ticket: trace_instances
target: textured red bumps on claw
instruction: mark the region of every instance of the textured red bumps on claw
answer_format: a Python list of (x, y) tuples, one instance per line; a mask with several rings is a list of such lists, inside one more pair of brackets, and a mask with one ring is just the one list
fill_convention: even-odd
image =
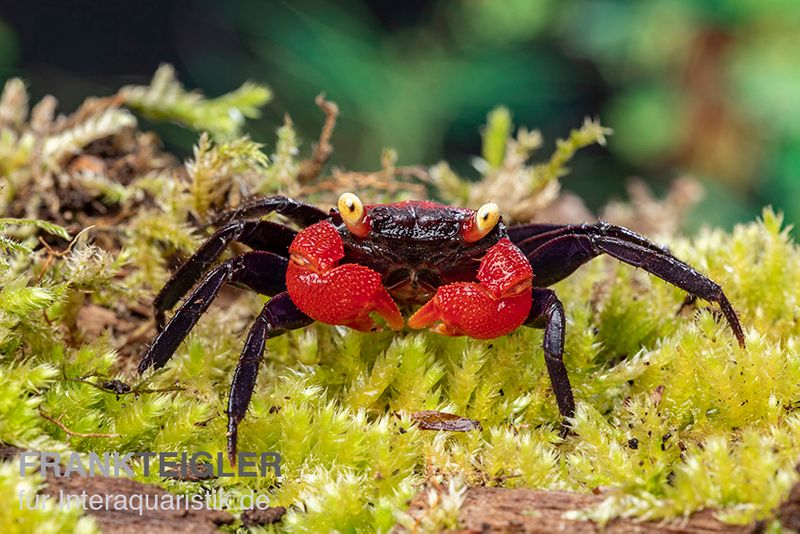
[(409, 327), (418, 329), (437, 323), (431, 330), (446, 335), (465, 335), (479, 339), (489, 339), (507, 334), (518, 328), (527, 318), (531, 308), (531, 291), (533, 274), (529, 262), (519, 249), (510, 240), (503, 238), (490, 249), (482, 260), (477, 276), (479, 283), (465, 282), (455, 283), (439, 287), (434, 297), (415, 313), (408, 321)]
[(347, 326), (360, 331), (373, 331), (378, 327), (369, 314), (374, 312), (383, 317), (390, 328), (397, 330), (403, 328), (403, 319), (397, 306), (382, 284), (380, 274), (366, 266), (354, 264), (337, 265), (344, 256), (342, 241), (334, 226), (325, 220), (308, 227), (297, 235), (289, 248), (290, 258), (286, 279), (287, 287), (290, 297), (296, 306), (311, 318), (324, 323)]

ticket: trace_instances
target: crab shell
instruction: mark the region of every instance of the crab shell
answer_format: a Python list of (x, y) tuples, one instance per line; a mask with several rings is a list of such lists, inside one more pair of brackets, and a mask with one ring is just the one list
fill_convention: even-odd
[(290, 258), (286, 279), (289, 296), (299, 309), (313, 319), (324, 323), (347, 326), (362, 331), (373, 331), (380, 328), (371, 315), (380, 316), (391, 329), (400, 330), (404, 325), (402, 309), (407, 314), (419, 307), (406, 322), (413, 329), (429, 327), (433, 331), (447, 335), (465, 335), (482, 340), (505, 335), (526, 322), (531, 308), (532, 269), (526, 257), (508, 238), (504, 225), (499, 221), (479, 238), (475, 240), (476, 211), (446, 206), (433, 202), (405, 201), (396, 203), (363, 206), (363, 214), (355, 224), (344, 220), (339, 210), (333, 209), (329, 218), (300, 231), (289, 248)]

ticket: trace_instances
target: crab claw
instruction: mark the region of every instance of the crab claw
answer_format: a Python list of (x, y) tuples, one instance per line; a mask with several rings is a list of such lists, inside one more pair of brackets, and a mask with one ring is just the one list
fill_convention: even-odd
[(533, 273), (527, 258), (510, 240), (504, 238), (488, 250), (481, 263), (477, 276), (479, 282), (460, 282), (439, 287), (434, 297), (419, 309), (407, 322), (410, 327), (416, 329), (427, 327), (437, 333), (454, 336), (465, 335), (479, 339), (489, 339), (507, 334), (518, 328), (527, 319), (532, 303), (531, 292)]
[(367, 332), (377, 330), (377, 325), (369, 314), (374, 312), (384, 318), (388, 326), (395, 330), (403, 329), (403, 319), (397, 306), (382, 284), (380, 274), (366, 266), (354, 264), (337, 264), (344, 256), (343, 243), (334, 226), (325, 220), (307, 227), (296, 236), (289, 249), (291, 261), (288, 266), (286, 280), (289, 296), (297, 307), (311, 318), (327, 324), (342, 325), (361, 331)]

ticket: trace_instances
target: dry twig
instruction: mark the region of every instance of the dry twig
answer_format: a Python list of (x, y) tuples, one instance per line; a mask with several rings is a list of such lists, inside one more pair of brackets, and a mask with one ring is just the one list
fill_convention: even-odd
[(70, 436), (89, 438), (99, 437), (106, 438), (111, 438), (120, 437), (120, 434), (112, 433), (82, 433), (70, 430), (61, 422), (61, 418), (64, 415), (55, 418), (47, 414), (40, 409), (39, 412), (41, 417), (49, 421), (57, 426)]
[(311, 182), (319, 176), (324, 166), (329, 159), (333, 151), (333, 147), (330, 141), (339, 111), (337, 104), (331, 101), (325, 100), (324, 94), (321, 94), (316, 97), (315, 102), (322, 110), (326, 116), (325, 122), (321, 131), (318, 143), (314, 147), (311, 158), (303, 161), (300, 166), (297, 178), (298, 183), (303, 184)]

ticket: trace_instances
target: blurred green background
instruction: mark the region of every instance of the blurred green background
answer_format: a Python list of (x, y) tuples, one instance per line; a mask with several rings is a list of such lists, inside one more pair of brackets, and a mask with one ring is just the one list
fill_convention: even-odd
[[(691, 227), (704, 223), (727, 226), (754, 217), (766, 203), (785, 211), (790, 224), (800, 222), (800, 13), (798, 0), (655, 0), (632, 2), (621, 0), (455, 0), (370, 3), (359, 0), (325, 1), (187, 0), (172, 2), (153, 0), (4, 2), (0, 6), (0, 78), (23, 76), (35, 98), (52, 92), (67, 111), (75, 108), (86, 95), (110, 94), (125, 83), (146, 83), (160, 62), (173, 62), (183, 82), (212, 96), (238, 87), (246, 78), (268, 84), (276, 95), (260, 120), (249, 123), (253, 138), (272, 147), (275, 130), (289, 112), (308, 146), (317, 137), (322, 118), (312, 99), (321, 91), (339, 104), (342, 113), (334, 138), (333, 165), (360, 170), (378, 169), (382, 147), (396, 147), (400, 164), (432, 164), (446, 158), (461, 174), (471, 174), (471, 159), (480, 153), (480, 129), (489, 110), (499, 103), (510, 107), (516, 124), (541, 129), (551, 148), (555, 138), (580, 125), (585, 116), (598, 117), (615, 132), (606, 148), (594, 147), (579, 153), (563, 186), (580, 194), (593, 209), (613, 198), (623, 198), (630, 177), (643, 177), (656, 192), (664, 192), (673, 179), (691, 174), (707, 188), (705, 200), (692, 214)], [(179, 128), (158, 127), (170, 149), (187, 155), (195, 137)]]

